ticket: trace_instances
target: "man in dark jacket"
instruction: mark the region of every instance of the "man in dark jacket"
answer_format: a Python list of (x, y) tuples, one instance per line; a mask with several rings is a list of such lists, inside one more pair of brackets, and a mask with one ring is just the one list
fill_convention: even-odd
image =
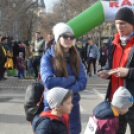
[(5, 48), (6, 52), (9, 51), (9, 48), (7, 44), (7, 38), (6, 37), (2, 37), (1, 41), (1, 45)]
[[(5, 78), (4, 77), (4, 70), (5, 72), (4, 66), (6, 62), (6, 51), (4, 54), (4, 47), (0, 44), (0, 81), (5, 80), (7, 79)], [(1, 44), (1, 36), (0, 38), (0, 42)]]
[(9, 36), (8, 38), (7, 45), (10, 51), (12, 52), (13, 50), (13, 42), (14, 42), (13, 38)]
[[(113, 96), (114, 93), (119, 86), (123, 86), (127, 88), (131, 93), (134, 97), (134, 89), (133, 91), (134, 85), (134, 28), (133, 30), (134, 22), (134, 15), (131, 9), (124, 7), (125, 8), (121, 8), (117, 13), (115, 17), (115, 22), (117, 29), (118, 33), (116, 34), (115, 35), (114, 39), (110, 45), (108, 45), (108, 59), (107, 64), (104, 70), (98, 73), (98, 74), (101, 78), (110, 79), (110, 81), (107, 92), (106, 99), (112, 100)], [(119, 116), (119, 128), (117, 134), (125, 134), (127, 125), (127, 123), (129, 123), (131, 130), (131, 134), (134, 134), (134, 105), (128, 110), (130, 111), (126, 114), (121, 116)]]

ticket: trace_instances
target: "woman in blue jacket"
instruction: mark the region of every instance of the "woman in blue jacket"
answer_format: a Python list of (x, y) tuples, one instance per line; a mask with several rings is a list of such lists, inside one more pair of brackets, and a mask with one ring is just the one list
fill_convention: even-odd
[(47, 50), (44, 56), (42, 57), (41, 62), (40, 69), (42, 80), (46, 88), (45, 90), (44, 97), (44, 111), (49, 110), (50, 110), (50, 108), (46, 100), (45, 95), (46, 97), (46, 92), (52, 88), (57, 86), (65, 88), (69, 90), (72, 90), (74, 95), (73, 100), (73, 104), (74, 106), (71, 113), (69, 117), (70, 129), (71, 134), (79, 134), (81, 131), (80, 111), (79, 104), (80, 98), (79, 91), (80, 91), (84, 90), (86, 86), (87, 80), (79, 54), (73, 45), (75, 40), (75, 37), (71, 27), (64, 23), (59, 23), (54, 26), (53, 31), (55, 37), (56, 45)]

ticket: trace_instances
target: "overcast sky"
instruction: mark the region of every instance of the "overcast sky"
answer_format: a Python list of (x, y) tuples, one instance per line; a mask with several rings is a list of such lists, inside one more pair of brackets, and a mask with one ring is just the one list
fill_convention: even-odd
[(46, 7), (46, 11), (48, 12), (55, 2), (59, 1), (57, 0), (44, 0)]

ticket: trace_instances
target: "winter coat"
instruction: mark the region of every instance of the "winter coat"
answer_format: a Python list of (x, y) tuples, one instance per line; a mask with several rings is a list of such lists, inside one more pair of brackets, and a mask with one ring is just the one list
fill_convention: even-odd
[(10, 51), (8, 52), (7, 53), (7, 62), (5, 63), (5, 67), (8, 71), (8, 69), (12, 69), (13, 71), (13, 64), (12, 55)]
[[(81, 58), (82, 58), (82, 47), (78, 47), (77, 45), (75, 46), (79, 53)], [(81, 46), (82, 46), (82, 45), (81, 44)]]
[(105, 66), (107, 59), (107, 50), (108, 49), (104, 48), (100, 51), (100, 61), (99, 61), (101, 65), (101, 66)]
[(6, 52), (9, 51), (9, 48), (7, 44), (1, 43), (1, 45), (5, 48)]
[(32, 45), (30, 45), (26, 48), (25, 49), (25, 61), (28, 61), (29, 59), (33, 59), (33, 52), (30, 51), (33, 49)]
[(43, 112), (39, 115), (35, 116), (32, 123), (32, 127), (35, 134), (69, 134), (69, 124), (68, 115), (64, 114), (63, 113), (64, 123), (61, 119), (60, 121), (59, 118), (51, 114), (51, 111), (45, 111), (47, 112)]
[(87, 58), (87, 47), (85, 46), (86, 47), (82, 47), (82, 61), (83, 59), (86, 60)]
[(4, 47), (0, 44), (0, 61), (2, 59), (6, 59), (6, 51)]
[(41, 38), (37, 39), (34, 44), (34, 51), (33, 56), (40, 56), (40, 58), (43, 54), (45, 50), (45, 41), (42, 36)]
[(16, 67), (17, 61), (17, 57), (19, 57), (19, 45), (17, 44), (16, 43), (13, 47), (13, 59), (14, 67)]
[(46, 42), (45, 45), (45, 51), (49, 49), (50, 48), (52, 47), (50, 46), (53, 46), (55, 42), (53, 38), (52, 40)]
[[(99, 59), (100, 57), (100, 53), (97, 46), (96, 45), (95, 43), (93, 46), (93, 58)], [(88, 45), (87, 50), (87, 55), (88, 56), (86, 57), (89, 57), (89, 53), (90, 51), (91, 45)], [(88, 58), (87, 59), (88, 60), (90, 58)]]
[(8, 39), (7, 45), (10, 51), (12, 51), (13, 50), (13, 46), (11, 41), (9, 40)]
[[(108, 101), (105, 101), (101, 103), (94, 108), (93, 113), (94, 115), (92, 117), (94, 121), (97, 125), (97, 129), (95, 134), (116, 134), (116, 133), (118, 129), (118, 125), (119, 121), (118, 120), (119, 114), (117, 110), (113, 107), (112, 107)], [(94, 117), (95, 115), (95, 119)]]
[[(129, 41), (127, 45), (126, 46), (129, 44), (133, 44), (132, 48), (128, 56), (127, 61), (125, 67), (128, 68), (129, 68), (129, 72), (127, 76), (124, 79), (124, 87), (125, 87), (130, 91), (133, 96), (134, 96), (134, 89), (133, 91), (134, 85), (134, 35)], [(105, 67), (105, 70), (109, 70), (112, 69), (113, 63), (113, 58), (115, 50), (117, 46), (116, 46), (117, 44), (120, 45), (120, 37), (118, 32), (115, 36), (115, 37), (114, 41), (109, 44), (108, 45), (108, 61)], [(108, 99), (111, 93), (111, 78), (113, 77), (108, 78), (110, 79), (107, 91), (106, 98), (107, 99)], [(134, 108), (134, 105), (131, 107)]]
[(21, 44), (19, 44), (19, 52), (23, 52), (23, 57), (25, 60), (25, 47)]
[[(46, 88), (45, 90), (44, 97), (44, 111), (49, 110), (50, 110), (50, 108), (46, 100), (46, 92), (52, 88), (58, 86), (58, 87), (62, 87), (68, 89), (68, 90), (72, 90), (74, 95), (73, 100), (72, 102), (74, 106), (70, 115), (70, 119), (71, 121), (70, 126), (72, 126), (72, 130), (74, 127), (74, 130), (76, 133), (80, 133), (81, 129), (80, 122), (80, 118), (79, 105), (78, 103), (80, 99), (79, 91), (80, 91), (84, 90), (86, 86), (87, 80), (82, 63), (81, 61), (80, 64), (80, 69), (79, 74), (77, 80), (76, 77), (74, 75), (70, 66), (70, 62), (69, 59), (65, 61), (68, 61), (66, 62), (69, 75), (68, 78), (66, 77), (54, 77), (54, 75), (57, 76), (56, 75), (53, 68), (53, 66), (51, 70), (51, 65), (52, 57), (54, 57), (54, 47), (52, 47), (46, 51), (45, 56), (44, 54), (41, 60), (40, 69), (42, 80)], [(77, 130), (75, 130), (76, 128), (77, 126)]]
[(17, 57), (17, 69), (20, 70), (25, 70), (25, 68), (24, 59), (19, 57), (18, 59)]

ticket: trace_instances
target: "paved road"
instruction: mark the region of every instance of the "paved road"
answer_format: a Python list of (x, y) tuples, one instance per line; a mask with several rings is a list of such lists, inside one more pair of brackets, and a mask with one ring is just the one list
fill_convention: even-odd
[[(31, 126), (30, 125), (25, 119), (25, 115), (23, 106), (24, 100), (24, 96), (26, 87), (30, 84), (34, 82), (34, 80), (23, 79), (19, 80), (18, 78), (14, 77), (9, 77), (7, 81), (3, 82), (0, 82), (0, 134), (32, 134)], [(85, 128), (88, 121), (90, 115), (92, 115), (92, 109), (100, 102), (104, 100), (104, 97), (105, 95), (108, 82), (107, 80), (103, 80), (97, 77), (90, 77), (89, 79), (88, 77), (88, 82), (86, 90), (85, 90), (80, 93), (81, 95), (80, 107), (81, 111), (82, 132), (81, 134), (83, 134)], [(128, 130), (126, 134), (128, 134), (130, 133)]]

